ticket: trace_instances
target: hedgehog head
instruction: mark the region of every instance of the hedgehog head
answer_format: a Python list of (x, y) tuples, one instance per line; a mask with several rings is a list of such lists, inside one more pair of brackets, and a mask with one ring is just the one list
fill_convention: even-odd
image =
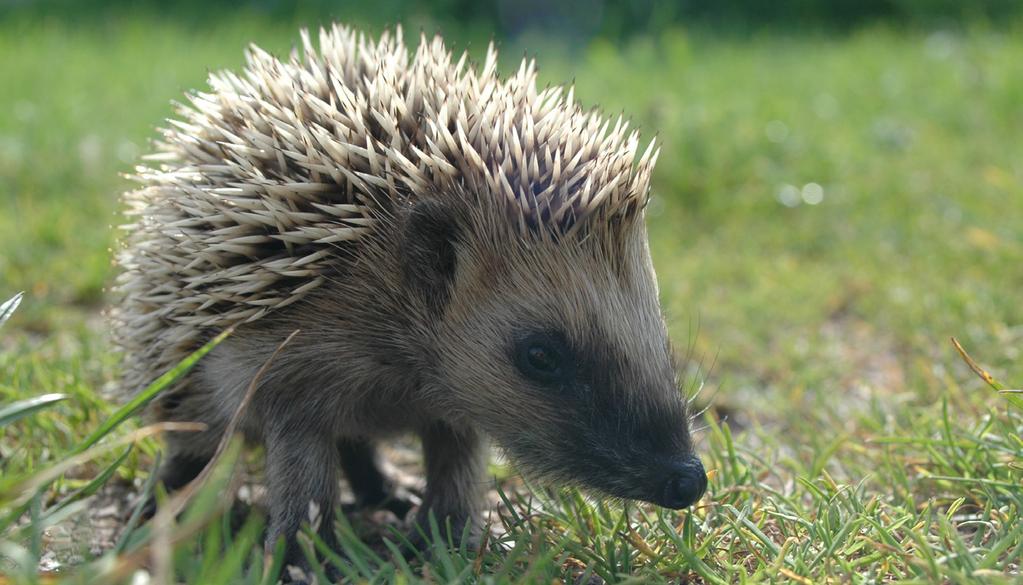
[(568, 234), (565, 224), (544, 216), (523, 233), (519, 224), (505, 221), (497, 197), (461, 194), (471, 203), (453, 203), (451, 195), (422, 201), (406, 212), (403, 233), (403, 281), (410, 295), (422, 301), (429, 325), (425, 343), (428, 389), (448, 416), (462, 416), (486, 430), (518, 466), (532, 476), (577, 486), (615, 498), (637, 499), (675, 508), (688, 506), (703, 494), (707, 478), (691, 444), (685, 399), (680, 390), (673, 356), (658, 303), (658, 293), (641, 212), (575, 216)]

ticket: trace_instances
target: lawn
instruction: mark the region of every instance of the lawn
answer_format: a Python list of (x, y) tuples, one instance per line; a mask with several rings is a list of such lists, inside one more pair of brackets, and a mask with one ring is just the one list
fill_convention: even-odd
[[(357, 524), (340, 527), (351, 581), (551, 582), (556, 580), (743, 582), (780, 578), (801, 582), (1019, 582), (1023, 540), (1023, 412), (1016, 394), (995, 392), (965, 365), (949, 340), (954, 335), (994, 377), (1018, 389), (1023, 383), (1023, 92), (1021, 28), (1004, 26), (907, 31), (875, 26), (842, 33), (778, 32), (751, 35), (680, 29), (613, 43), (600, 39), (571, 47), (531, 36), (501, 43), (507, 72), (524, 51), (537, 57), (544, 82), (574, 82), (582, 103), (625, 114), (662, 145), (649, 215), (652, 249), (674, 342), (689, 358), (686, 374), (701, 406), (699, 449), (713, 475), (709, 492), (695, 510), (679, 512), (592, 502), (571, 491), (526, 490), (507, 467), (494, 466), (507, 500), (486, 550), (438, 551), (426, 564), (397, 562)], [(171, 19), (137, 18), (80, 26), (57, 19), (9, 18), (0, 23), (0, 301), (25, 290), (24, 303), (0, 332), (0, 406), (45, 393), (63, 393), (67, 399), (6, 426), (0, 425), (0, 511), (6, 517), (22, 503), (31, 510), (18, 524), (0, 520), (0, 583), (34, 583), (39, 569), (59, 565), (68, 582), (128, 582), (138, 566), (189, 583), (269, 582), (276, 568), (263, 568), (258, 514), (236, 531), (216, 502), (216, 492), (228, 482), (225, 463), (177, 526), (135, 529), (113, 552), (96, 550), (96, 518), (96, 507), (145, 484), (159, 442), (149, 438), (127, 453), (119, 446), (72, 470), (30, 499), (21, 498), (25, 478), (65, 461), (115, 409), (102, 395), (117, 373), (99, 314), (114, 270), (109, 261), (126, 174), (186, 89), (202, 87), (207, 70), (238, 67), (249, 40), (280, 54), (298, 38), (294, 23), (246, 17), (196, 26)], [(99, 497), (46, 513), (76, 488), (97, 488), (109, 470)], [(458, 30), (451, 43), (480, 55), (488, 33)], [(130, 422), (106, 437), (102, 445), (139, 427)]]

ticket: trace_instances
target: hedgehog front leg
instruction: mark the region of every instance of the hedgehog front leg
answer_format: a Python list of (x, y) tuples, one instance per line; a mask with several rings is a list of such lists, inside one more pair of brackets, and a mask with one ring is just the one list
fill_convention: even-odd
[[(436, 423), (421, 432), (427, 480), (427, 485), (423, 503), (417, 515), (415, 526), (410, 539), (414, 546), (422, 549), (427, 543), (422, 534), (430, 535), (430, 514), (435, 517), (443, 537), (451, 537), (452, 542), (458, 543), (467, 523), (471, 523), (470, 536), (475, 539), (478, 535), (485, 483), (485, 469), (488, 450), (485, 439), (474, 429), (467, 427), (455, 428), (443, 423)], [(446, 533), (446, 526), (450, 526), (451, 535)]]
[(303, 523), (310, 522), (310, 505), (315, 504), (319, 511), (319, 535), (330, 548), (336, 549), (333, 521), (338, 494), (338, 479), (339, 458), (334, 441), (312, 430), (304, 430), (298, 425), (289, 425), (268, 432), (266, 438), (266, 478), (270, 519), (266, 537), (266, 551), (271, 552), (280, 538), (285, 542), (285, 564), (308, 570), (309, 564), (295, 538)]

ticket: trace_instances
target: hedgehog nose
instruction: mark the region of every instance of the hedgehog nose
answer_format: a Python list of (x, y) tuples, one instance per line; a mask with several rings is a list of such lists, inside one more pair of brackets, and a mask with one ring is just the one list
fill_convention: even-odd
[(690, 506), (700, 499), (706, 490), (708, 480), (703, 465), (697, 457), (691, 457), (673, 465), (667, 480), (661, 490), (661, 500), (659, 504), (667, 508), (680, 509)]

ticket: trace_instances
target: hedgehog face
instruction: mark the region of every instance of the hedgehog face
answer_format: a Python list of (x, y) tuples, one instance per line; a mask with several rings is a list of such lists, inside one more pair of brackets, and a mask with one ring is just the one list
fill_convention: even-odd
[[(665, 352), (653, 356), (636, 355), (591, 314), (590, 332), (574, 336), (547, 324), (547, 330), (525, 330), (507, 346), (508, 359), (514, 366), (515, 393), (526, 408), (515, 427), (493, 431), (520, 466), (556, 480), (577, 484), (614, 497), (643, 500), (674, 508), (687, 507), (702, 495), (707, 482), (700, 461), (692, 455), (685, 404), (671, 374), (662, 369), (669, 360)], [(537, 411), (546, 411), (544, 417), (537, 417), (531, 422)]]
[(574, 484), (611, 497), (643, 500), (678, 509), (697, 501), (707, 486), (703, 467), (692, 451), (685, 400), (679, 390), (675, 366), (657, 300), (657, 290), (641, 223), (632, 230), (623, 229), (616, 241), (583, 238), (568, 240), (526, 238), (494, 233), (458, 239), (450, 252), (452, 275), (444, 290), (443, 309), (438, 318), (433, 346), (431, 385), (447, 413), (465, 418), (487, 431), (524, 472), (560, 483)]

